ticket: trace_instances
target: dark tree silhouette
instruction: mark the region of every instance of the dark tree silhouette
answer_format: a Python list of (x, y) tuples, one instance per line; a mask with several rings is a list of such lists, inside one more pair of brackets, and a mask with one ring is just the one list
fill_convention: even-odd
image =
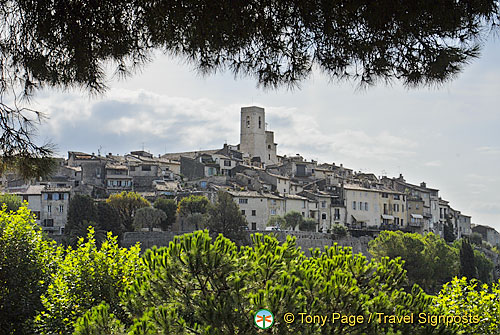
[(477, 278), (477, 273), (474, 254), (474, 251), (468, 239), (462, 239), (460, 250), (460, 275), (469, 278), (467, 279)]
[[(439, 84), (456, 76), (465, 64), (478, 56), (481, 44), (499, 22), (499, 4), (497, 0), (444, 0), (440, 1), (420, 0), (407, 1), (395, 0), (372, 1), (366, 0), (338, 1), (286, 0), (224, 0), (218, 1), (196, 0), (155, 1), (141, 0), (102, 1), (98, 0), (0, 0), (0, 126), (4, 135), (0, 139), (0, 154), (4, 165), (14, 165), (8, 157), (39, 158), (50, 155), (48, 146), (34, 144), (32, 137), (40, 114), (19, 104), (21, 98), (31, 96), (36, 89), (46, 86), (59, 87), (82, 87), (95, 93), (105, 91), (105, 65), (113, 64), (118, 75), (127, 75), (150, 60), (152, 51), (159, 49), (190, 62), (203, 74), (228, 70), (239, 76), (253, 76), (262, 87), (296, 86), (311, 74), (314, 66), (334, 79), (352, 78), (364, 86), (396, 79), (408, 86)], [(33, 165), (25, 165), (25, 172), (36, 173), (26, 168)]]

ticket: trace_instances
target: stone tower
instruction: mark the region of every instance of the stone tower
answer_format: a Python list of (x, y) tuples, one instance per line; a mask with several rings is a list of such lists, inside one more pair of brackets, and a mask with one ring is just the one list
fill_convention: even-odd
[(249, 107), (241, 107), (240, 150), (241, 151), (249, 154), (251, 158), (259, 157), (261, 162), (265, 163), (265, 165), (276, 164), (277, 160), (276, 148), (277, 144), (274, 143), (274, 133), (271, 131), (266, 131), (265, 114), (264, 108), (253, 106)]

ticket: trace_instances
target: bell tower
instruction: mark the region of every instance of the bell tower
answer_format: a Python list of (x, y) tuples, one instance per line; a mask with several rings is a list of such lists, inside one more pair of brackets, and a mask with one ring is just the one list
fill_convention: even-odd
[(241, 119), (240, 142), (240, 151), (247, 153), (253, 158), (256, 157), (260, 157), (260, 161), (266, 164), (273, 164), (277, 163), (276, 150), (276, 144), (274, 142), (274, 133), (266, 130), (265, 112), (264, 108), (253, 106), (241, 108)]

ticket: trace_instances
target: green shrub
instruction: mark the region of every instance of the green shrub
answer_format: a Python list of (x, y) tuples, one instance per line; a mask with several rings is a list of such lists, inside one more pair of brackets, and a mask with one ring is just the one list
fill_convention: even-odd
[(5, 206), (0, 211), (0, 329), (2, 334), (33, 334), (32, 327), (32, 318), (43, 309), (40, 297), (48, 287), (51, 274), (55, 271), (60, 255), (60, 250), (55, 246), (55, 242), (44, 240), (40, 227), (35, 224), (34, 216), (26, 207), (22, 207), (16, 212), (5, 212)]
[(134, 246), (128, 249), (118, 247), (117, 238), (109, 234), (99, 249), (94, 236), (94, 229), (90, 227), (86, 241), (81, 237), (75, 249), (68, 247), (65, 255), (52, 279), (52, 283), (42, 297), (42, 302), (45, 309), (37, 316), (36, 321), (38, 331), (43, 334), (71, 334), (74, 329), (74, 322), (88, 310), (104, 301), (110, 306), (110, 312), (123, 318), (123, 311), (119, 303), (119, 293), (131, 284), (140, 269), (139, 246)]

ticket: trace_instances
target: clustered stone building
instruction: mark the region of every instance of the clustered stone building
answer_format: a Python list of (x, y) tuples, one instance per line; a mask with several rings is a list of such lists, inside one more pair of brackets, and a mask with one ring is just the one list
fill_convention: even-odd
[(385, 229), (422, 233), (431, 232), (444, 236), (444, 226), (451, 223), (456, 238), (471, 234), (474, 229), (483, 235), (484, 239), (499, 242), (498, 234), (492, 227), (473, 225), (470, 217), (451, 207), (449, 203), (441, 198), (438, 189), (428, 187), (426, 183), (412, 184), (406, 181), (402, 175), (396, 178), (378, 177), (374, 174), (357, 172), (340, 164), (308, 161), (298, 154), (291, 157), (278, 155), (273, 131), (268, 131), (263, 108), (253, 106), (241, 108), (240, 145), (224, 145), (221, 149), (173, 153), (156, 156), (144, 151), (134, 151), (124, 156), (109, 154), (104, 156), (70, 151), (67, 159), (60, 159), (57, 172), (47, 180), (33, 181), (28, 185), (14, 176), (6, 174), (2, 178), (2, 186), (5, 191), (17, 194), (27, 200), (42, 226), (50, 233), (63, 234), (69, 200), (72, 194), (86, 194), (96, 198), (105, 198), (110, 194), (125, 191), (135, 191), (150, 200), (163, 196), (179, 199), (193, 193), (207, 195), (211, 200), (217, 191), (222, 190), (228, 192), (239, 206), (248, 223), (248, 230), (265, 230), (270, 217), (294, 211), (316, 221), (316, 231), (328, 233), (336, 223), (345, 226), (353, 231), (363, 230), (374, 231)]

